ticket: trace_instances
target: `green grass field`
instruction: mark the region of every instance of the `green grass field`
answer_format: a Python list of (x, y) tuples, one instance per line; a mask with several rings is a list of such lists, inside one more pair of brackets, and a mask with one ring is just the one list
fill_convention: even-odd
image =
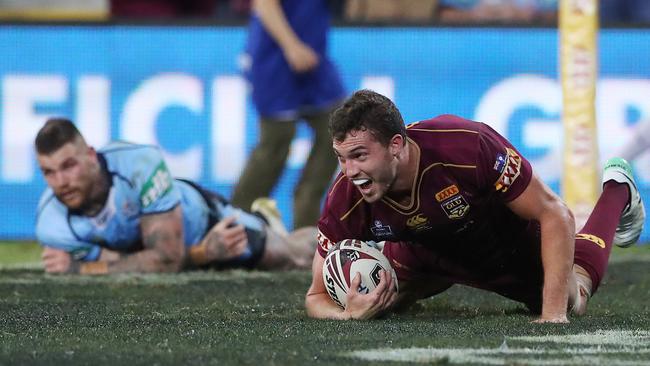
[(304, 293), (310, 281), (310, 272), (265, 273), (256, 271), (192, 272), (173, 275), (128, 275), (93, 277), (44, 275), (38, 266), (39, 250), (34, 245), (8, 244), (0, 246), (0, 364), (130, 365), (267, 364), (276, 365), (297, 364), (402, 364), (420, 362), (431, 364), (550, 365), (650, 365), (650, 245), (624, 250), (615, 249), (606, 280), (591, 302), (588, 315), (565, 325), (533, 324), (521, 305), (492, 294), (463, 287), (456, 287), (404, 313), (378, 320), (338, 322), (307, 319), (302, 306)]

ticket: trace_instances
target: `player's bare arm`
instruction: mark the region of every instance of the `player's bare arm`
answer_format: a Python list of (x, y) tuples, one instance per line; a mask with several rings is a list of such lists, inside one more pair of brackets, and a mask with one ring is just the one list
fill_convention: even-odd
[[(328, 294), (323, 281), (322, 268), (325, 260), (316, 252), (312, 264), (312, 282), (306, 296), (305, 303), (308, 316), (315, 318), (343, 320), (354, 319), (369, 319), (382, 314), (391, 308), (395, 303), (397, 299), (397, 292), (391, 276), (384, 271), (380, 274), (381, 280), (378, 286), (372, 291), (367, 294), (361, 294), (355, 291), (349, 291), (347, 295), (347, 305), (345, 309), (342, 309), (337, 305), (333, 301)], [(351, 283), (350, 288), (358, 288), (360, 281), (360, 277), (358, 274)]]
[(45, 272), (53, 274), (64, 273), (79, 273), (82, 265), (84, 266), (84, 269), (89, 275), (91, 267), (97, 270), (100, 268), (105, 268), (100, 273), (106, 273), (107, 262), (116, 261), (126, 254), (104, 248), (102, 248), (99, 258), (97, 262), (86, 262), (74, 261), (70, 253), (64, 250), (46, 246), (43, 250), (41, 257)]
[(184, 253), (182, 219), (181, 207), (177, 207), (169, 212), (142, 216), (140, 225), (144, 250), (131, 254), (120, 253), (103, 248), (98, 261), (89, 262), (75, 261), (68, 252), (56, 248), (45, 247), (41, 257), (46, 273), (74, 273), (95, 275), (100, 274), (131, 272), (176, 272), (180, 270), (184, 260)]
[[(134, 272), (176, 272), (180, 270), (184, 259), (184, 253), (182, 219), (181, 207), (177, 206), (176, 208), (168, 212), (146, 215), (141, 218), (140, 226), (144, 250), (132, 254), (121, 256), (118, 260), (107, 262), (107, 273)], [(82, 267), (79, 273), (84, 273)]]
[(567, 306), (573, 277), (572, 272), (574, 252), (574, 244), (575, 224), (573, 214), (558, 196), (534, 174), (530, 183), (521, 195), (508, 204), (509, 208), (518, 215), (524, 218), (537, 220), (541, 227), (541, 245), (542, 263), (544, 271), (544, 279), (542, 305), (542, 315), (536, 322), (568, 322), (567, 315)]
[(305, 300), (305, 305), (308, 316), (315, 318), (344, 320), (349, 319), (346, 315), (343, 309), (342, 309), (332, 301), (328, 294), (323, 281), (322, 268), (324, 264), (324, 259), (317, 252), (314, 256), (312, 263), (312, 282), (307, 292)]

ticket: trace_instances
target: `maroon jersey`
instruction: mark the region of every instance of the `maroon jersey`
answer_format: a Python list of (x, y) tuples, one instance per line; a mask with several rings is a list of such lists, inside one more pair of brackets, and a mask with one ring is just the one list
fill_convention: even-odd
[(408, 142), (415, 145), (419, 154), (419, 163), (409, 205), (403, 205), (386, 196), (372, 204), (365, 202), (355, 185), (340, 173), (328, 193), (324, 210), (319, 222), (319, 254), (324, 257), (330, 246), (341, 240), (351, 238), (376, 241), (402, 242), (427, 251), (426, 265), (429, 272), (437, 272), (460, 282), (472, 282), (484, 275), (493, 275), (509, 265), (513, 254), (538, 231), (536, 222), (530, 222), (515, 215), (505, 204), (519, 196), (529, 184), (532, 176), (532, 166), (507, 140), (485, 124), (450, 115), (444, 115), (431, 119), (407, 125)]

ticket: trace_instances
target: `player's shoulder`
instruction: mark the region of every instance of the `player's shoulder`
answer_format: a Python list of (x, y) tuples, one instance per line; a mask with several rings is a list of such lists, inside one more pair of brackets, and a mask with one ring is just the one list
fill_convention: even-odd
[(476, 133), (481, 129), (482, 123), (451, 114), (444, 114), (428, 119), (422, 120), (407, 124), (406, 128), (409, 135), (418, 133), (425, 134), (427, 133), (432, 134), (447, 132), (460, 133), (467, 133), (471, 134)]
[(47, 188), (43, 193), (40, 198), (36, 214), (36, 233), (39, 240), (43, 240), (45, 237), (62, 235), (68, 226), (67, 222), (68, 210), (56, 197), (51, 189)]
[(68, 210), (66, 206), (58, 200), (53, 191), (50, 187), (47, 187), (41, 195), (38, 204), (36, 212), (36, 220), (37, 224), (42, 223), (51, 223), (58, 222), (62, 219), (67, 221)]
[(164, 159), (162, 153), (156, 145), (139, 144), (121, 141), (115, 141), (110, 143), (98, 150), (105, 160), (107, 170), (130, 179), (141, 174), (148, 175), (151, 169), (156, 169), (160, 164), (164, 164)]
[(160, 154), (160, 150), (157, 146), (148, 144), (140, 144), (123, 141), (112, 141), (97, 151), (98, 152), (112, 159), (117, 159), (126, 157), (129, 158), (145, 155)]
[(47, 187), (42, 193), (39, 199), (37, 208), (37, 212), (39, 212), (46, 208), (48, 206), (55, 205), (57, 201), (56, 197), (54, 194), (53, 190), (49, 187)]
[(482, 123), (477, 122), (457, 116), (448, 114), (439, 116), (429, 119), (420, 121), (407, 125), (407, 136), (416, 143), (421, 150), (425, 163), (429, 157), (433, 162), (456, 163), (466, 163), (475, 159), (478, 151), (483, 127)]

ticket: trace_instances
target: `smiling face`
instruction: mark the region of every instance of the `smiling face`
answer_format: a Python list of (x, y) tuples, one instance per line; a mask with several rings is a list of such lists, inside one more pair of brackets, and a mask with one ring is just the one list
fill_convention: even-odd
[(38, 154), (37, 158), (40, 168), (47, 183), (52, 189), (56, 197), (65, 205), (71, 209), (80, 209), (88, 204), (99, 175), (99, 167), (97, 157), (95, 150), (88, 146), (82, 140), (76, 140), (65, 144), (50, 154)]
[(342, 141), (334, 140), (333, 147), (338, 158), (342, 173), (358, 188), (365, 201), (371, 203), (379, 200), (390, 191), (397, 178), (398, 165), (399, 161), (398, 157), (403, 147), (403, 140), (401, 135), (395, 135), (386, 146), (377, 141), (370, 131), (365, 129), (349, 131)]

